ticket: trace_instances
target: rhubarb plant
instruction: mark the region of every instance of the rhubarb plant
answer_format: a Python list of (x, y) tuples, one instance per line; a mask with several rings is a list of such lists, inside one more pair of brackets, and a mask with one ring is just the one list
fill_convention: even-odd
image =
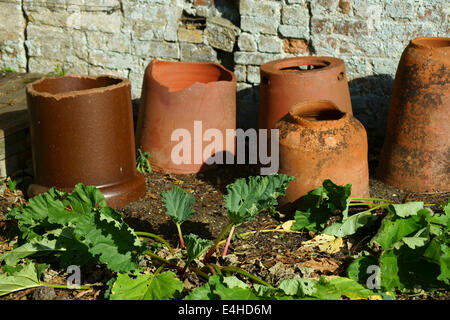
[(185, 245), (181, 229), (181, 224), (185, 221), (189, 219), (195, 213), (192, 207), (195, 200), (193, 195), (189, 194), (184, 190), (177, 186), (174, 186), (170, 191), (161, 193), (162, 200), (166, 208), (166, 213), (172, 220), (175, 224), (177, 228), (178, 233), (181, 246), (184, 250)]

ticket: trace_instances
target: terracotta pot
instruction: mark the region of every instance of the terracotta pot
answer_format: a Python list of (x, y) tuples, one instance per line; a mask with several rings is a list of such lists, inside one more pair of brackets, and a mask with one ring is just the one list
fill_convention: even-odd
[(286, 197), (282, 198), (281, 203), (293, 203), (310, 191), (322, 185), (324, 179), (330, 179), (335, 183), (341, 185), (352, 183), (352, 196), (359, 197), (367, 197), (369, 193), (368, 148), (366, 131), (362, 124), (350, 114), (341, 112), (335, 104), (326, 100), (311, 100), (295, 104), (283, 118), (273, 127), (279, 130), (279, 172), (293, 176), (297, 179), (291, 183), (287, 190)]
[(352, 114), (352, 109), (344, 61), (340, 59), (329, 57), (319, 57), (305, 56), (272, 61), (262, 65), (260, 69), (261, 84), (260, 85), (260, 107), (258, 120), (260, 129), (271, 129), (278, 120), (288, 113), (290, 107), (299, 102), (309, 100), (329, 100), (335, 103), (341, 111)]
[(385, 183), (414, 192), (450, 191), (450, 168), (449, 164), (450, 152), (450, 38), (432, 38), (424, 37), (411, 40), (401, 57), (395, 78), (388, 119), (386, 136), (382, 150), (376, 176)]
[[(203, 156), (205, 152), (210, 160), (216, 156), (225, 160), (223, 155), (235, 156), (235, 140), (230, 138), (227, 145), (225, 140), (227, 129), (236, 129), (236, 79), (234, 73), (216, 63), (192, 62), (175, 62), (163, 61), (154, 59), (146, 68), (144, 77), (136, 135), (137, 146), (150, 153), (150, 163), (155, 171), (183, 174), (201, 172), (214, 166), (205, 162)], [(203, 134), (209, 129), (214, 129), (223, 136), (222, 145), (215, 148), (207, 148), (213, 141), (203, 141)], [(172, 153), (182, 141), (186, 142), (184, 152), (174, 152), (178, 155), (187, 157), (181, 161), (174, 159)], [(178, 136), (173, 139), (172, 135), (177, 129), (181, 129), (187, 134), (185, 138)], [(201, 120), (201, 127), (197, 126)]]
[(141, 198), (145, 193), (145, 178), (136, 171), (135, 151), (131, 99), (131, 87), (128, 79), (110, 76), (98, 76), (67, 75), (62, 77), (42, 79), (28, 84), (26, 88), (28, 108), (30, 116), (30, 126), (35, 182), (29, 186), (28, 194), (32, 196), (45, 191), (54, 186), (69, 193), (77, 183), (97, 186), (105, 196), (108, 205), (116, 207)]

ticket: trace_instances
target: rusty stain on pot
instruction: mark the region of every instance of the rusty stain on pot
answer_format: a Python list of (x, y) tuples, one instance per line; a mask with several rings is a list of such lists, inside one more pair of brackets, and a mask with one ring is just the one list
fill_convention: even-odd
[(108, 205), (115, 207), (120, 206), (143, 197), (145, 193), (145, 179), (136, 170), (135, 149), (132, 114), (130, 80), (121, 77), (109, 76), (67, 75), (53, 78), (45, 77), (27, 85), (26, 90), (30, 122), (34, 175), (34, 181), (27, 192), (31, 196), (47, 191), (51, 186), (70, 193), (77, 182), (98, 187), (105, 197)]
[(450, 38), (421, 37), (412, 40), (403, 53), (397, 70), (391, 102), (386, 135), (377, 172), (377, 177), (384, 182), (402, 189), (418, 192), (450, 191), (450, 167), (448, 163), (450, 151), (450, 67), (450, 58), (447, 54), (450, 50)]
[(367, 154), (368, 150), (366, 131), (360, 122), (350, 114), (341, 112), (333, 102), (326, 100), (311, 100), (298, 103), (292, 107), (287, 115), (277, 122), (274, 128), (279, 130), (280, 148), (279, 152), (280, 158), (280, 172), (294, 176), (297, 179), (290, 184), (285, 197), (280, 200), (282, 204), (294, 203), (302, 196), (321, 185), (324, 179), (329, 179), (338, 184), (352, 183), (352, 196), (365, 197), (369, 195), (369, 179)]

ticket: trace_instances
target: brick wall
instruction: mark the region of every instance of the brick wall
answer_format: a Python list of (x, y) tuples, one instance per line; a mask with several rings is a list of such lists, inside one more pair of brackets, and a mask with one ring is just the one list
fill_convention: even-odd
[(286, 57), (306, 55), (323, 55), (339, 57), (345, 60), (355, 114), (364, 124), (369, 132), (371, 143), (380, 144), (383, 137), (393, 80), (400, 55), (410, 39), (419, 36), (449, 36), (450, 3), (445, 0), (214, 0), (0, 0), (0, 68), (8, 67), (20, 71), (47, 73), (57, 68), (67, 70), (72, 73), (95, 74), (117, 74), (131, 79), (133, 98), (139, 98), (143, 71), (152, 58), (187, 61), (217, 61), (234, 71), (238, 80), (238, 125), (245, 128), (255, 126), (259, 101), (259, 66), (268, 61)]

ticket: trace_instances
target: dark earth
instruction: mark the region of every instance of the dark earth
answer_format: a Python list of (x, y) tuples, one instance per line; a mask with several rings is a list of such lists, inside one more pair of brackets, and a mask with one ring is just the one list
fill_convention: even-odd
[[(237, 235), (232, 241), (226, 258), (222, 259), (217, 251), (213, 258), (217, 264), (238, 266), (272, 284), (278, 284), (281, 280), (298, 276), (317, 279), (321, 276), (346, 276), (346, 268), (366, 246), (376, 230), (364, 230), (353, 236), (344, 238), (342, 247), (336, 253), (327, 253), (316, 246), (304, 243), (313, 238), (314, 234), (306, 232), (289, 232), (280, 227), (283, 222), (293, 219), (293, 212), (282, 212), (276, 217), (263, 212), (253, 221), (245, 223), (237, 228)], [(166, 239), (180, 254), (179, 243), (175, 226), (165, 214), (165, 210), (160, 195), (161, 191), (167, 191), (177, 185), (195, 196), (194, 214), (192, 218), (182, 224), (183, 234), (194, 233), (204, 238), (214, 240), (228, 221), (223, 196), (226, 191), (226, 186), (239, 178), (257, 174), (256, 167), (248, 165), (222, 165), (203, 173), (184, 175), (166, 174), (155, 172), (146, 175), (147, 192), (145, 198), (118, 209), (126, 221), (133, 229), (157, 234)], [(105, 283), (114, 275), (102, 266), (82, 270), (82, 284), (96, 284), (100, 286), (87, 290), (73, 290), (46, 288), (30, 289), (13, 293), (0, 299), (27, 300), (85, 300), (104, 299)], [(449, 197), (450, 193), (415, 194), (386, 185), (372, 178), (370, 184), (371, 197), (390, 199), (398, 203), (415, 200), (420, 200), (426, 203), (442, 203)], [(10, 221), (5, 221), (4, 216), (9, 208), (24, 201), (21, 190), (11, 193), (5, 186), (0, 201), (0, 254), (10, 249), (15, 242), (8, 239), (8, 235), (14, 227)], [(407, 300), (442, 299), (450, 299), (450, 292), (418, 292), (396, 295), (396, 299)], [(44, 273), (44, 282), (64, 284), (67, 274), (56, 267)], [(202, 285), (203, 281), (193, 273), (183, 279), (187, 290)], [(160, 265), (146, 256), (140, 264), (154, 271)], [(164, 248), (158, 251), (159, 255), (166, 258), (170, 252)], [(377, 164), (372, 161), (371, 166)], [(277, 231), (272, 230), (278, 227)]]

